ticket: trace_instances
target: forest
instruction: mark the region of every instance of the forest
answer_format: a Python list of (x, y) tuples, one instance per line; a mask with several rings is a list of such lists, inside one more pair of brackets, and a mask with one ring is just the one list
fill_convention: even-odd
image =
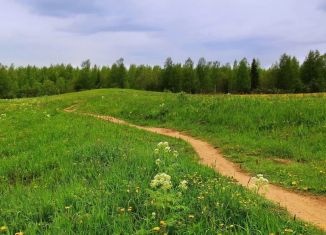
[(250, 62), (245, 58), (232, 64), (222, 64), (217, 61), (207, 61), (201, 57), (196, 65), (190, 57), (182, 64), (173, 62), (171, 58), (167, 58), (163, 66), (136, 65), (132, 64), (127, 68), (124, 64), (124, 58), (119, 59), (111, 66), (103, 66), (91, 65), (90, 60), (85, 60), (80, 67), (74, 67), (69, 64), (52, 65), (48, 67), (27, 66), (21, 67), (0, 65), (0, 98), (11, 98), (30, 97), (59, 94), (76, 91), (100, 88), (123, 88), (143, 90), (197, 93), (236, 93), (240, 94), (253, 93), (313, 93), (326, 91), (326, 54), (321, 54), (318, 50), (309, 52), (301, 65), (297, 58), (284, 53), (277, 62), (268, 68), (263, 68), (258, 59), (254, 59)]

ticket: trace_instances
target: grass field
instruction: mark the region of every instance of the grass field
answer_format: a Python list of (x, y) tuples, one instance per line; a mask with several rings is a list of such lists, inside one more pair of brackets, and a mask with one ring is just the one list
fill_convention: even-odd
[[(27, 234), (217, 234), (324, 234), (314, 228), (291, 218), (282, 210), (254, 193), (235, 184), (229, 179), (220, 176), (212, 170), (197, 163), (197, 157), (189, 146), (181, 141), (71, 113), (64, 113), (62, 109), (77, 103), (79, 110), (110, 114), (142, 124), (173, 127), (206, 139), (222, 148), (225, 154), (253, 172), (265, 173), (268, 178), (293, 188), (307, 187), (312, 192), (325, 193), (325, 174), (320, 172), (325, 168), (325, 148), (322, 144), (325, 140), (325, 109), (322, 105), (326, 98), (320, 97), (292, 98), (286, 97), (281, 98), (233, 97), (190, 96), (122, 90), (96, 90), (86, 92), (39, 98), (0, 101), (0, 234), (11, 234), (21, 231)], [(166, 190), (149, 186), (152, 180), (158, 173), (165, 173), (171, 176), (170, 189)], [(155, 154), (154, 150), (160, 141), (168, 141), (172, 149), (178, 151), (178, 157), (168, 153)], [(271, 157), (292, 160), (288, 165), (273, 161)], [(188, 187), (177, 187), (185, 179)], [(162, 163), (157, 164), (158, 157)], [(293, 186), (292, 181), (298, 182)]]
[(323, 94), (317, 95), (282, 95), (260, 96), (240, 96), (234, 95), (207, 96), (148, 92), (124, 90), (100, 90), (87, 93), (94, 98), (81, 100), (80, 110), (112, 115), (136, 123), (144, 125), (162, 126), (182, 130), (206, 140), (221, 149), (225, 155), (241, 165), (246, 170), (255, 174), (262, 173), (268, 177), (272, 182), (294, 190), (305, 191), (317, 194), (326, 194), (326, 98)]

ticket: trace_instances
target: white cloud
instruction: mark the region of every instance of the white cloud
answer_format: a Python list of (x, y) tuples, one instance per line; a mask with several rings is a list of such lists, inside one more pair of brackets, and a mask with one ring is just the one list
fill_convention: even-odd
[(267, 0), (263, 1), (255, 0), (205, 0), (201, 1), (189, 0), (159, 0), (155, 1), (147, 0), (123, 0), (118, 2), (101, 0), (92, 1), (78, 0), (55, 0), (1, 0), (0, 19), (4, 23), (0, 24), (0, 47), (3, 63), (47, 65), (53, 63), (71, 63), (77, 66), (84, 58), (90, 58), (93, 62), (101, 65), (113, 63), (118, 57), (124, 57), (127, 63), (162, 64), (167, 56), (171, 56), (175, 61), (182, 62), (189, 56), (196, 60), (202, 56), (210, 60), (219, 60), (223, 62), (231, 62), (235, 59), (259, 57), (263, 64), (270, 64), (277, 60), (281, 53), (286, 52), (296, 56), (302, 60), (309, 49), (320, 49), (324, 54), (326, 47), (326, 29), (321, 22), (326, 22), (325, 2), (321, 0)]

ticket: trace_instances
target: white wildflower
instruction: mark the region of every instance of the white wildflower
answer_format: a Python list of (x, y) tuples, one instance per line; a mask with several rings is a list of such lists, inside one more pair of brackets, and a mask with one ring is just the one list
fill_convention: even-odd
[(187, 190), (188, 188), (188, 181), (186, 180), (182, 180), (179, 185), (178, 187), (182, 190)]
[(179, 155), (178, 151), (174, 150), (173, 152), (173, 156), (176, 157), (180, 156)]
[(171, 148), (168, 146), (164, 148), (164, 152), (168, 152), (166, 153), (171, 152)]
[(160, 159), (156, 159), (155, 163), (158, 167), (161, 163), (161, 160)]
[(168, 190), (168, 189), (172, 188), (171, 176), (165, 173), (160, 173), (156, 175), (155, 175), (154, 179), (151, 181), (150, 186), (153, 188), (160, 188), (164, 190)]
[(167, 142), (159, 142), (157, 146), (158, 148), (162, 148), (169, 147), (169, 143)]
[(156, 217), (156, 213), (154, 212), (152, 212), (152, 218), (155, 219)]
[(256, 192), (258, 193), (261, 189), (265, 191), (263, 192), (266, 193), (268, 189), (268, 185), (269, 183), (268, 179), (264, 178), (263, 174), (258, 174), (257, 177), (252, 177), (250, 181), (251, 181), (253, 185), (252, 184), (252, 189)]

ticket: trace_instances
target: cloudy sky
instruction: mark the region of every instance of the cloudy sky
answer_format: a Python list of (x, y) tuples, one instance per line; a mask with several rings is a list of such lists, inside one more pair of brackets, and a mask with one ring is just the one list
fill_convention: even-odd
[(111, 64), (120, 57), (125, 58), (126, 64), (163, 64), (166, 57), (171, 56), (175, 62), (184, 62), (188, 56), (196, 60), (201, 57), (211, 60), (218, 60), (224, 63), (231, 62), (235, 59), (259, 57), (263, 65), (269, 65), (276, 61), (283, 52), (297, 56), (301, 61), (310, 49), (318, 49), (322, 52), (326, 53), (326, 0), (191, 0), (50, 0), (0, 0), (0, 63), (22, 65), (30, 64), (41, 65), (46, 65), (58, 63), (70, 63), (74, 65), (79, 65), (81, 61), (88, 58), (94, 63), (100, 65)]

